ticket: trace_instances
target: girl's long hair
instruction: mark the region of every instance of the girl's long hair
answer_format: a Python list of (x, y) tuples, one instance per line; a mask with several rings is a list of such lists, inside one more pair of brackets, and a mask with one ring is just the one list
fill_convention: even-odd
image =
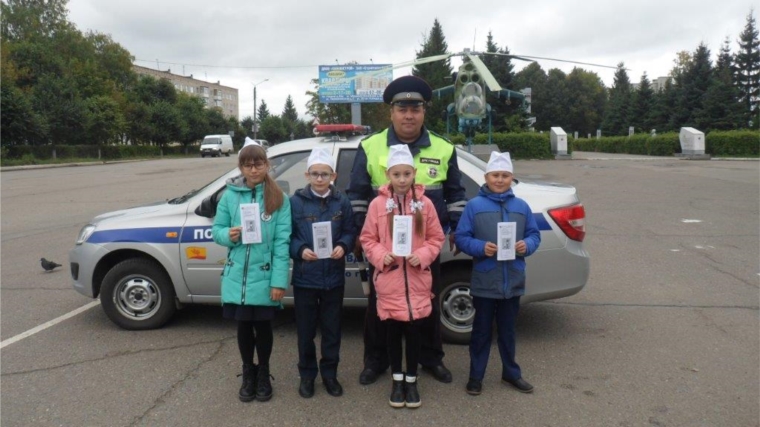
[[(284, 199), (283, 191), (267, 172), (264, 179), (264, 204), (266, 214), (271, 215), (282, 206)], [(269, 163), (266, 152), (261, 146), (255, 145), (249, 145), (240, 150), (238, 158), (238, 166), (242, 170), (244, 164), (248, 163), (265, 162), (268, 168)]]
[[(424, 220), (422, 212), (422, 209), (418, 209), (414, 214), (414, 226), (416, 230), (419, 237), (423, 238), (425, 237)], [(394, 213), (395, 212), (391, 211), (388, 216), (389, 232), (390, 235), (393, 236), (393, 225)], [(413, 181), (411, 186), (412, 198), (412, 202), (417, 202), (415, 191), (415, 181)], [(392, 199), (393, 199), (395, 194), (391, 183), (388, 184), (388, 189)], [(401, 212), (401, 207), (399, 207), (399, 211)]]

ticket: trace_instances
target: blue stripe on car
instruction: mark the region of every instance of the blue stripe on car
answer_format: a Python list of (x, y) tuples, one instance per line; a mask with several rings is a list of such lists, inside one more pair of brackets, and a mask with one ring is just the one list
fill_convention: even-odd
[(552, 230), (551, 226), (544, 216), (543, 213), (533, 213), (533, 215), (539, 229), (540, 230)]
[(91, 243), (103, 243), (126, 242), (153, 243), (179, 243), (179, 237), (167, 237), (167, 233), (174, 232), (178, 235), (181, 230), (181, 227), (159, 227), (157, 228), (143, 228), (121, 229), (95, 231), (86, 242)]

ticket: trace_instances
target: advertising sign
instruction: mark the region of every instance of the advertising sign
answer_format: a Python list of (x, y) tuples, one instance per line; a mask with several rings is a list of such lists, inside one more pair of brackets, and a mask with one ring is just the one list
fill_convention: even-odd
[(319, 66), (319, 87), (318, 94), (320, 103), (362, 103), (383, 102), (382, 95), (386, 86), (394, 79), (390, 64), (357, 64), (355, 65), (325, 65)]

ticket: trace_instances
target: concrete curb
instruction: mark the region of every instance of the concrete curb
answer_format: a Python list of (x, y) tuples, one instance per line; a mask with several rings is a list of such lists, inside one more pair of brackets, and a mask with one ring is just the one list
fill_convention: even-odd
[(105, 161), (82, 162), (70, 163), (48, 164), (30, 165), (12, 166), (0, 167), (0, 173), (24, 170), (44, 169), (55, 168), (89, 166), (93, 166), (109, 164), (115, 164), (148, 161), (157, 159), (136, 159), (134, 160), (127, 160)]

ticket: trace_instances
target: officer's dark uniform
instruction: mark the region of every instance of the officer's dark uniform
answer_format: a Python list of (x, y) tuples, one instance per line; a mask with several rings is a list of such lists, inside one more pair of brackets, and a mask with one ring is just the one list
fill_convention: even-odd
[[(443, 138), (429, 131), (423, 126), (417, 140), (408, 144), (417, 168), (416, 182), (425, 185), (425, 194), (434, 204), (444, 232), (453, 231), (464, 209), (466, 201), (454, 146)], [(388, 182), (384, 174), (389, 146), (404, 143), (397, 138), (391, 125), (388, 129), (365, 138), (357, 151), (346, 193), (351, 202), (358, 231), (363, 227), (369, 203), (377, 194), (378, 187)], [(360, 378), (361, 384), (373, 383), (377, 375), (387, 369), (389, 365), (384, 328), (377, 315), (375, 290), (371, 279), (374, 268), (370, 265), (370, 293), (365, 320), (364, 337), (364, 370)], [(436, 296), (433, 302), (433, 311), (427, 324), (423, 326), (420, 364), (432, 370), (437, 379), (446, 382), (451, 382), (451, 374), (442, 364), (443, 354), (440, 331), (440, 312), (438, 300), (440, 289), (440, 257), (431, 266), (433, 278), (433, 289)], [(432, 98), (432, 90), (424, 80), (413, 76), (407, 76), (394, 80), (386, 89), (383, 96), (385, 102), (392, 105), (423, 105)]]

